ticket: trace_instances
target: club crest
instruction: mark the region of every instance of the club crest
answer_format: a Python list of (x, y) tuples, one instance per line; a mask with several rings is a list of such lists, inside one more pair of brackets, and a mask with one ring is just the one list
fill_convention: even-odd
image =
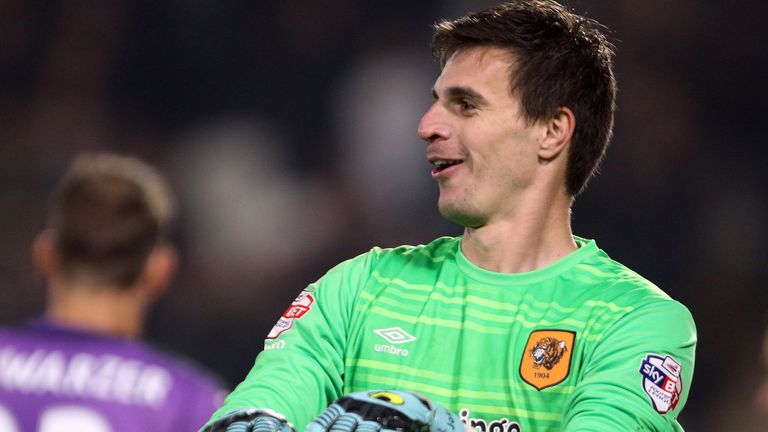
[(529, 335), (520, 365), (520, 375), (524, 381), (539, 390), (559, 384), (566, 379), (569, 373), (575, 339), (575, 332), (563, 330), (536, 330)]

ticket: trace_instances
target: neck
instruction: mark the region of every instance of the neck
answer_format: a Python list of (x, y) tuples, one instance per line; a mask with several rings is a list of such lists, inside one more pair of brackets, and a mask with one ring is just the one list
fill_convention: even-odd
[(128, 338), (137, 338), (143, 333), (143, 317), (147, 307), (147, 301), (133, 287), (123, 290), (117, 288), (77, 285), (59, 282), (52, 282), (49, 287), (49, 300), (46, 310), (46, 317), (55, 322), (71, 327), (105, 335)]
[(534, 205), (520, 207), (511, 215), (475, 228), (465, 228), (462, 251), (472, 263), (486, 270), (504, 273), (516, 273), (532, 271), (552, 264), (577, 249), (570, 226), (570, 197), (560, 191), (548, 199), (533, 201)]

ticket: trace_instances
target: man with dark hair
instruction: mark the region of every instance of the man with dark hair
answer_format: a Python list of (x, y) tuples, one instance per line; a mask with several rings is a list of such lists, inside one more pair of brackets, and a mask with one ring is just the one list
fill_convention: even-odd
[(308, 431), (397, 430), (460, 431), (463, 425), (481, 432), (604, 431), (681, 431), (677, 418), (686, 401), (692, 377), (696, 339), (695, 326), (688, 310), (645, 279), (612, 259), (592, 241), (571, 234), (570, 206), (599, 165), (611, 136), (616, 88), (612, 67), (613, 50), (597, 24), (550, 0), (523, 0), (436, 24), (432, 50), (443, 68), (433, 87), (434, 102), (419, 122), (418, 135), (427, 143), (426, 154), (440, 191), (438, 206), (444, 217), (465, 227), (463, 237), (442, 237), (426, 245), (377, 248), (337, 266), (301, 293), (273, 328), (252, 370), (216, 414), (208, 430), (291, 430), (291, 423)]
[(164, 179), (152, 168), (136, 159), (109, 154), (86, 154), (77, 158), (59, 184), (50, 203), (48, 227), (35, 241), (33, 250), (34, 260), (48, 287), (48, 302), (44, 317), (33, 320), (22, 330), (0, 329), (0, 430), (7, 432), (35, 431), (46, 432), (69, 431), (120, 432), (193, 430), (212, 413), (223, 397), (223, 389), (213, 377), (185, 361), (169, 356), (136, 341), (142, 333), (148, 308), (166, 289), (175, 271), (177, 256), (167, 237), (174, 210), (172, 195)]

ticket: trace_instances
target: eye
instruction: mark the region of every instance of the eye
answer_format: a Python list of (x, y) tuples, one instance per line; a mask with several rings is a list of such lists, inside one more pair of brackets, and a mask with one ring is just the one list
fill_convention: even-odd
[(459, 105), (462, 111), (467, 111), (474, 110), (475, 106), (467, 99), (462, 99), (459, 101)]
[(469, 99), (462, 98), (456, 100), (455, 104), (458, 115), (466, 117), (470, 117), (474, 116), (477, 112), (477, 106)]

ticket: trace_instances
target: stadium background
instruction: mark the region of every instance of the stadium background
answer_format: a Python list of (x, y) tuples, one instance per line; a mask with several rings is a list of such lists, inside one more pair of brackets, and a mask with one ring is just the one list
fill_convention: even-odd
[[(170, 296), (155, 308), (147, 335), (150, 340), (197, 359), (234, 384), (246, 373), (268, 330), (296, 293), (334, 264), (374, 246), (418, 243), (460, 230), (442, 220), (435, 209), (436, 190), (415, 131), (418, 118), (431, 101), (429, 89), (438, 72), (428, 49), (431, 22), (490, 5), (490, 1), (407, 1), (367, 2), (350, 0), (273, 2), (200, 0), (178, 1), (45, 1), (4, 0), (0, 8), (0, 324), (16, 325), (42, 308), (45, 293), (30, 264), (29, 242), (44, 225), (45, 199), (75, 151), (110, 150), (137, 155), (160, 167), (170, 178), (179, 196), (181, 215), (176, 234), (184, 261)], [(613, 257), (645, 275), (691, 308), (700, 332), (695, 382), (682, 421), (689, 431), (762, 431), (768, 419), (754, 412), (753, 393), (765, 373), (759, 361), (761, 336), (768, 323), (766, 286), (768, 219), (765, 125), (768, 52), (765, 47), (763, 2), (690, 1), (570, 1), (570, 5), (610, 26), (618, 48), (617, 73), (620, 88), (616, 132), (605, 167), (573, 209), (574, 232), (597, 240)]]

